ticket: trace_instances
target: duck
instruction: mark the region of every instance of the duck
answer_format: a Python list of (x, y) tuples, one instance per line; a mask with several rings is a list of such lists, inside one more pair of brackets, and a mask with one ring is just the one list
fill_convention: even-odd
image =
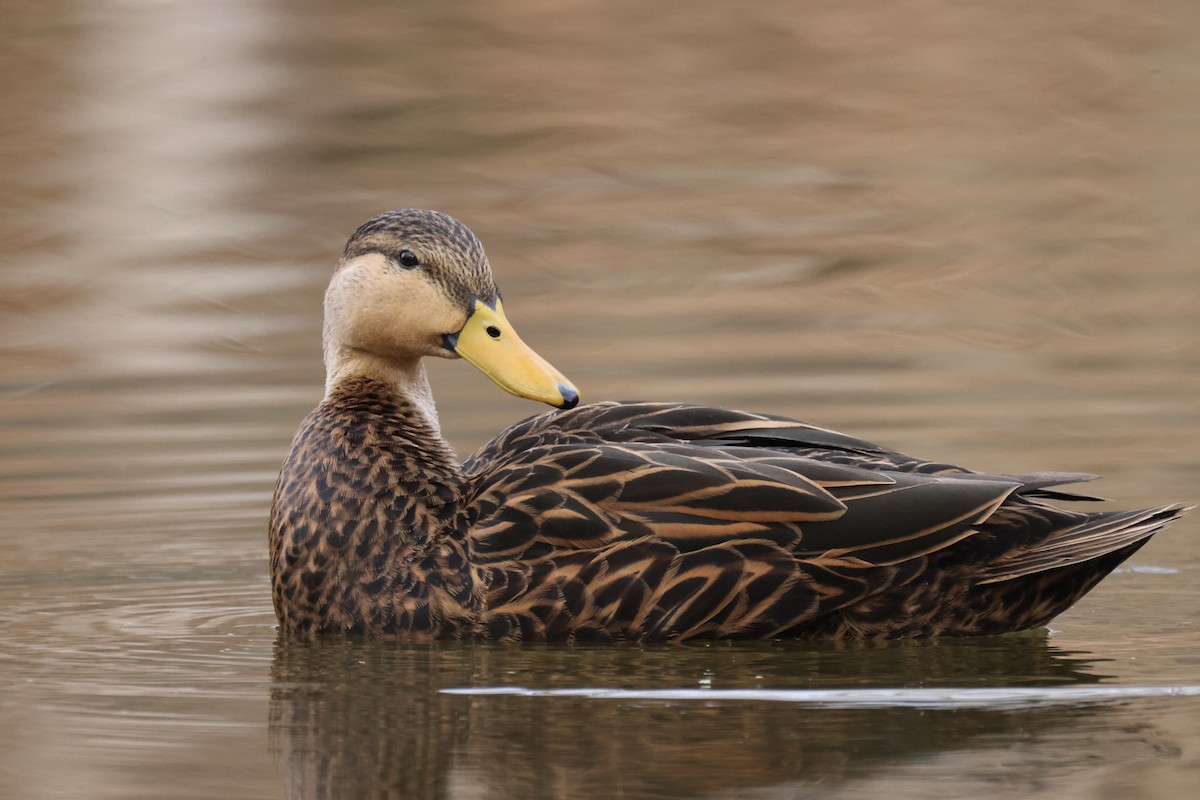
[[(580, 404), (576, 386), (520, 339), (508, 318), (488, 260), (477, 236), (459, 220), (438, 211), (400, 208), (364, 222), (348, 240), (324, 297), (325, 396), (300, 426), (280, 471), (269, 519), (270, 580), (279, 629), (287, 636), (385, 637), (415, 641), (450, 639), (521, 642), (634, 642), (727, 639), (868, 639), (999, 634), (1044, 627), (1189, 507), (1177, 504), (1131, 511), (1069, 511), (1067, 503), (1098, 498), (1061, 488), (1096, 477), (1081, 473), (990, 474), (902, 454), (881, 445), (783, 416), (673, 402), (609, 401)], [(442, 435), (424, 358), (464, 359), (509, 393), (554, 407), (517, 423), (461, 461)]]

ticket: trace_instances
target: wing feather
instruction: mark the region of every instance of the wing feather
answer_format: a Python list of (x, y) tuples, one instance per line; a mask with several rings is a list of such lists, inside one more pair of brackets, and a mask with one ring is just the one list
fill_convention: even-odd
[[(1097, 557), (1145, 539), (1183, 509), (1087, 515), (1055, 508), (1039, 501), (1092, 499), (1054, 487), (1095, 477), (1076, 473), (989, 475), (905, 455), (863, 440), (782, 417), (684, 405), (653, 403), (599, 403), (533, 417), (509, 429), (463, 462), (470, 489), (466, 504), (471, 556), (488, 597), (482, 625), (492, 638), (673, 638), (795, 635), (806, 630), (924, 630), (938, 618), (935, 589), (923, 588), (909, 604), (906, 598), (925, 569), (953, 569), (977, 586), (1008, 581)], [(907, 621), (880, 620), (877, 606), (892, 608), (903, 604)]]

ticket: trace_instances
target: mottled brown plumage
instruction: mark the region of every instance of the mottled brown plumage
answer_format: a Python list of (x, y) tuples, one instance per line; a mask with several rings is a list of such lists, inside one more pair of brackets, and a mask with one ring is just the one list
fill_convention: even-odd
[[(351, 239), (326, 299), (327, 396), (303, 423), (281, 473), (270, 518), (271, 573), (276, 612), (287, 632), (510, 640), (624, 640), (819, 636), (848, 638), (1000, 633), (1040, 626), (1067, 608), (1185, 508), (1174, 506), (1127, 512), (1073, 512), (1046, 502), (1091, 498), (1054, 488), (1093, 477), (1079, 474), (989, 475), (920, 460), (842, 434), (777, 416), (664, 403), (597, 403), (574, 408), (574, 388), (516, 340), (504, 319), (482, 248), (463, 224), (434, 212), (402, 210), (368, 221)], [(440, 433), (419, 357), (464, 355), (509, 390), (569, 408), (532, 417), (508, 429), (460, 465)], [(498, 312), (465, 352), (472, 320), (490, 312)], [(384, 297), (394, 305), (399, 323), (384, 311), (358, 308)], [(420, 252), (421, 267), (399, 268), (400, 252)], [(503, 373), (514, 364), (536, 377), (508, 383)]]

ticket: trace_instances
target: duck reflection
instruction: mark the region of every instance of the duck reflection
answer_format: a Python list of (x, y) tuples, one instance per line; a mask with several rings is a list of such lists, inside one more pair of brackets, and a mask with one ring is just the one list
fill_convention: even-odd
[(515, 797), (594, 798), (726, 796), (749, 787), (821, 784), (828, 789), (913, 759), (1051, 733), (1105, 708), (1060, 706), (1019, 710), (962, 709), (954, 710), (824, 708), (765, 702), (654, 702), (588, 698), (444, 694), (451, 687), (790, 688), (1045, 686), (1097, 683), (1094, 660), (1055, 649), (1043, 636), (979, 640), (929, 640), (845, 647), (786, 644), (635, 647), (521, 647), (454, 643), (421, 645), (335, 641), (277, 642), (270, 709), (270, 739), (289, 797)]

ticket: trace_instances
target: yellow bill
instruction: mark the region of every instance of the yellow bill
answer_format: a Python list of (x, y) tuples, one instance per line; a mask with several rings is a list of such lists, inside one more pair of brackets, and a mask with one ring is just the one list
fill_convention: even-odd
[(446, 346), (461, 356), (511, 394), (568, 409), (577, 405), (579, 398), (578, 390), (557, 370), (521, 340), (505, 317), (501, 301), (497, 298), (493, 307), (478, 298), (473, 298), (471, 312), (463, 328), (457, 333), (445, 337)]

